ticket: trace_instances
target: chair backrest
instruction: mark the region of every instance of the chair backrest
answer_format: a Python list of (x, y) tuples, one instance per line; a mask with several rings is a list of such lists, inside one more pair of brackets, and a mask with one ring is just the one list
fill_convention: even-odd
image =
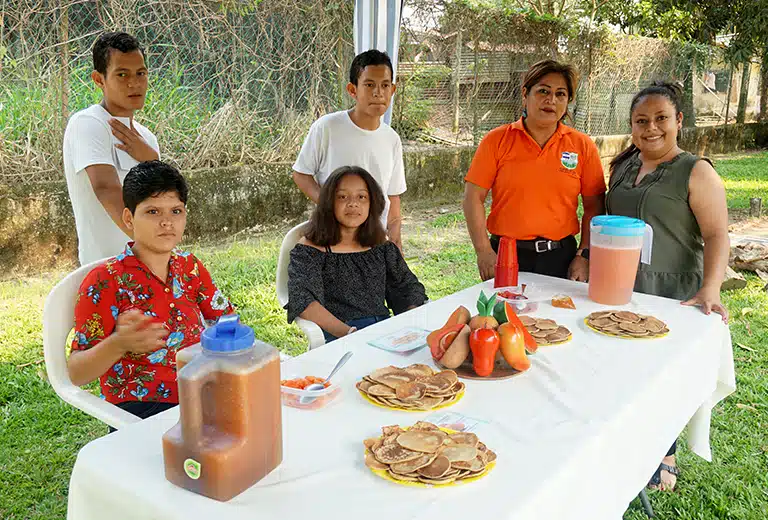
[(290, 258), (290, 252), (298, 242), (304, 235), (308, 226), (309, 222), (307, 221), (293, 227), (285, 236), (282, 242), (279, 254), (277, 267), (276, 282), (277, 295), (279, 304), (283, 307), (288, 303), (288, 266)]
[(116, 428), (120, 428), (141, 419), (72, 384), (67, 368), (66, 347), (67, 338), (74, 324), (75, 299), (80, 285), (87, 274), (105, 260), (100, 260), (79, 268), (68, 275), (53, 288), (46, 299), (43, 315), (43, 341), (45, 362), (49, 381), (56, 392), (63, 400), (102, 421)]

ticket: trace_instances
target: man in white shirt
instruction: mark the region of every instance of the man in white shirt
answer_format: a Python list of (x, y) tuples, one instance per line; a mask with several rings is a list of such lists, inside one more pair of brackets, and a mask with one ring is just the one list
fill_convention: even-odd
[(401, 139), (389, 125), (380, 121), (389, 106), (396, 88), (393, 82), (393, 71), (391, 61), (387, 54), (377, 50), (370, 50), (357, 55), (352, 62), (347, 92), (357, 101), (353, 109), (324, 115), (312, 124), (293, 169), (293, 178), (298, 187), (316, 204), (321, 187), (335, 169), (344, 166), (356, 166), (364, 168), (375, 178), (387, 199), (382, 218), (390, 240), (402, 250), (401, 231), (401, 212), (400, 195), (406, 191)]
[(145, 127), (134, 121), (134, 112), (144, 107), (148, 83), (144, 52), (137, 39), (127, 33), (104, 33), (97, 39), (93, 47), (94, 70), (90, 76), (103, 93), (102, 101), (72, 115), (68, 122), (63, 141), (64, 168), (70, 199), (73, 207), (78, 237), (79, 258), (81, 265), (119, 254), (132, 235), (121, 219), (124, 206), (122, 196), (122, 180), (132, 167), (141, 162), (160, 159), (157, 138)]

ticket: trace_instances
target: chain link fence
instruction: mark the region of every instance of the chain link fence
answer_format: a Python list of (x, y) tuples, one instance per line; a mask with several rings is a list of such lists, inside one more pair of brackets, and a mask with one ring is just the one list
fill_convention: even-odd
[(101, 94), (90, 78), (92, 68), (91, 47), (97, 36), (105, 31), (124, 30), (136, 36), (145, 48), (151, 81), (146, 104), (139, 117), (158, 136), (164, 158), (186, 169), (283, 160), (294, 155), (309, 125), (317, 116), (348, 103), (343, 96), (354, 49), (352, 41), (353, 3), (343, 0), (233, 0), (218, 2), (205, 0), (105, 1), (66, 0), (54, 1), (15, 0), (3, 3), (0, 13), (0, 177), (36, 181), (60, 178), (61, 144), (68, 115), (100, 100)]
[[(758, 113), (759, 65), (732, 67), (726, 64), (722, 48), (684, 44), (649, 38), (616, 35), (603, 28), (571, 27), (558, 20), (532, 19), (524, 15), (474, 7), (464, 2), (441, 3), (422, 0), (409, 0), (412, 14), (403, 23), (395, 120), (403, 136), (445, 143), (475, 143), (492, 128), (519, 118), (522, 112), (521, 81), (529, 66), (541, 59), (552, 58), (575, 65), (581, 76), (567, 123), (591, 135), (625, 134), (629, 132), (629, 106), (635, 93), (656, 79), (679, 82), (684, 89), (686, 125), (710, 125), (735, 123), (742, 100), (746, 121)], [(743, 70), (751, 70), (747, 80), (748, 89), (741, 91)]]
[[(321, 114), (352, 106), (345, 90), (353, 49), (352, 35), (354, 3), (348, 0), (98, 0), (7, 0), (0, 7), (0, 183), (61, 180), (61, 142), (68, 115), (100, 100), (100, 93), (91, 80), (91, 43), (104, 31), (124, 30), (137, 36), (146, 48), (151, 87), (140, 119), (158, 135), (164, 158), (186, 169), (293, 160), (312, 121)], [(522, 106), (520, 87), (526, 68), (539, 59), (552, 57), (575, 64), (581, 73), (569, 124), (592, 135), (627, 133), (629, 105), (632, 95), (654, 78), (682, 81), (687, 91), (687, 121), (705, 124), (733, 123), (742, 100), (747, 118), (756, 112), (759, 67), (755, 64), (745, 90), (741, 91), (743, 68), (726, 65), (720, 49), (685, 46), (653, 39), (622, 37), (601, 29), (572, 28), (557, 20), (537, 19), (500, 11), (471, 9), (467, 3), (407, 0), (402, 28), (398, 84), (392, 123), (403, 138), (446, 144), (476, 143), (491, 128), (519, 118)]]

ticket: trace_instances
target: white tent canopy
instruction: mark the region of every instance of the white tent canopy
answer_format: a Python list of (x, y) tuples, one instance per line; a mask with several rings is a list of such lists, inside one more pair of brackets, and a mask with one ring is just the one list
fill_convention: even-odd
[[(354, 35), (355, 53), (358, 54), (367, 50), (376, 49), (387, 52), (393, 64), (393, 76), (396, 81), (398, 57), (400, 25), (404, 0), (355, 0)], [(391, 105), (384, 117), (384, 121), (389, 124), (391, 120)]]

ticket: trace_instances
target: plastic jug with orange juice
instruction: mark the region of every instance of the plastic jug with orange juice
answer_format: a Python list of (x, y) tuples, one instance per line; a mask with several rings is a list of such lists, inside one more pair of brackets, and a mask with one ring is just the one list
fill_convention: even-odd
[(201, 337), (201, 343), (179, 352), (178, 384), (180, 407), (180, 421), (162, 437), (166, 479), (178, 486), (219, 501), (227, 501), (253, 485), (277, 467), (282, 462), (282, 425), (280, 391), (280, 363), (278, 351), (273, 347), (255, 339), (253, 329), (239, 323), (237, 314), (220, 317), (217, 324), (205, 330)]
[(652, 227), (641, 220), (622, 216), (602, 215), (593, 218), (590, 224), (590, 232), (589, 287), (588, 292), (590, 299), (600, 304), (613, 305), (623, 305), (630, 302), (640, 261), (649, 265), (651, 258), (653, 235)]

